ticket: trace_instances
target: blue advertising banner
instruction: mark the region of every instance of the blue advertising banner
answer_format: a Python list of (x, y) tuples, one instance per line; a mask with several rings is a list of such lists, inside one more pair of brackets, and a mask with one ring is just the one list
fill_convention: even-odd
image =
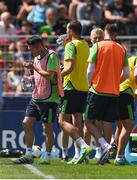
[[(0, 150), (3, 149), (19, 149), (25, 151), (25, 135), (22, 126), (22, 122), (24, 117), (26, 106), (28, 103), (30, 98), (19, 97), (9, 98), (11, 97), (3, 99), (5, 100), (5, 107), (3, 111), (0, 111)], [(34, 126), (35, 137), (35, 141), (34, 144), (44, 148), (45, 146), (44, 142), (45, 138), (45, 134), (43, 132), (42, 126), (41, 122), (36, 122)], [(61, 156), (61, 149), (62, 145), (61, 140), (61, 130), (58, 125), (56, 120), (54, 127), (54, 132), (55, 142), (54, 151), (55, 151), (58, 153), (56, 157)], [(69, 138), (69, 155), (71, 158), (74, 154), (74, 151), (73, 142), (71, 138)], [(137, 114), (135, 114), (136, 119), (135, 117), (134, 125), (137, 125)], [(135, 108), (137, 105), (137, 100), (135, 103)], [(94, 152), (93, 153), (91, 156), (93, 156)], [(92, 141), (94, 141), (93, 138)], [(114, 127), (113, 130), (115, 127), (114, 125)]]
[[(25, 145), (25, 136), (24, 132), (22, 128), (22, 119), (23, 121), (25, 111), (5, 110), (7, 111), (1, 111), (0, 114), (0, 149), (19, 149), (24, 151), (26, 146)], [(44, 142), (45, 138), (45, 134), (43, 132), (42, 126), (41, 122), (37, 122), (34, 124), (35, 140), (34, 144), (44, 148), (45, 146)], [(61, 130), (58, 126), (57, 122), (55, 122), (54, 127), (55, 146), (58, 151), (60, 157), (61, 147)], [(73, 142), (71, 138), (70, 137), (69, 144), (69, 153), (70, 157), (73, 156), (74, 152), (73, 147)]]

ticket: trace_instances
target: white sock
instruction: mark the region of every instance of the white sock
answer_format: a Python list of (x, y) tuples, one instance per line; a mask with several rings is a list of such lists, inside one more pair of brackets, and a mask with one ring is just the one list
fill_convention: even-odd
[(74, 158), (77, 159), (79, 158), (79, 148), (77, 147), (75, 147), (75, 153)]
[(88, 146), (85, 142), (80, 136), (76, 141), (76, 142), (80, 148), (87, 148)]
[(101, 147), (96, 147), (96, 151), (95, 156), (96, 159), (100, 159), (102, 154), (102, 150)]
[(96, 147), (96, 152), (100, 153), (101, 151), (101, 147)]
[(103, 149), (107, 147), (108, 145), (109, 147), (109, 145), (104, 138), (105, 137), (102, 137), (98, 139), (98, 141)]
[(64, 157), (68, 156), (68, 149), (66, 148), (62, 148), (62, 158), (66, 158)]
[(24, 154), (28, 155), (31, 155), (33, 151), (32, 148), (26, 148), (26, 153)]

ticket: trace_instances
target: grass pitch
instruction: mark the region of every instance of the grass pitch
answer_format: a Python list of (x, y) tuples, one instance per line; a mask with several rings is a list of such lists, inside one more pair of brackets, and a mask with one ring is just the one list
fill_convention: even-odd
[[(50, 179), (100, 179), (137, 179), (137, 165), (133, 165), (115, 166), (111, 160), (111, 164), (100, 166), (95, 165), (96, 161), (94, 160), (90, 160), (89, 164), (72, 165), (68, 165), (64, 162), (63, 161), (62, 163), (60, 159), (52, 159), (50, 165), (41, 165), (37, 164), (29, 165), (16, 165), (12, 163), (11, 159), (7, 158), (0, 158), (0, 179)], [(37, 160), (34, 161), (37, 162)]]

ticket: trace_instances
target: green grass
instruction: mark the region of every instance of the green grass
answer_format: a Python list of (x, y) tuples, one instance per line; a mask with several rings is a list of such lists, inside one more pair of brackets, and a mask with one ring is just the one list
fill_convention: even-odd
[[(111, 164), (102, 166), (98, 166), (94, 164), (97, 161), (91, 160), (90, 159), (90, 163), (86, 165), (82, 164), (78, 165), (68, 165), (64, 162), (62, 162), (58, 159), (52, 159), (50, 165), (43, 165), (33, 164), (33, 166), (46, 175), (50, 175), (55, 177), (57, 179), (107, 179), (136, 179), (137, 177), (137, 166), (135, 165), (115, 166), (111, 160)], [(33, 179), (44, 178), (30, 172), (27, 168), (22, 165), (16, 165), (12, 163), (11, 159), (7, 158), (0, 158), (0, 178), (3, 179)]]

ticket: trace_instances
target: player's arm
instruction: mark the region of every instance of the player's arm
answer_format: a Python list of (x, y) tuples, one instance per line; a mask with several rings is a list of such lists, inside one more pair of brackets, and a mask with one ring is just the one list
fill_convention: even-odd
[(120, 83), (124, 82), (129, 76), (130, 75), (130, 71), (128, 63), (128, 58), (126, 52), (125, 55), (124, 66), (121, 76)]
[(27, 62), (24, 64), (24, 68), (25, 67), (29, 69), (33, 69), (34, 70), (42, 76), (47, 79), (52, 80), (55, 73), (57, 72), (58, 62), (58, 61), (57, 57), (54, 53), (50, 55), (47, 66), (47, 70), (44, 70), (40, 69), (32, 63)]
[(137, 83), (137, 66), (135, 66), (134, 74), (134, 78), (136, 85)]
[(124, 82), (129, 76), (130, 75), (130, 71), (128, 66), (125, 66), (123, 69), (123, 71), (121, 77), (120, 83)]
[(76, 48), (72, 42), (70, 42), (66, 44), (65, 48), (64, 63), (64, 68), (61, 73), (61, 74), (63, 77), (69, 74), (73, 71), (75, 64), (76, 50)]
[(74, 59), (67, 59), (66, 61), (66, 65), (64, 69), (63, 69), (61, 73), (62, 77), (63, 77), (71, 73), (73, 70), (75, 62)]
[(95, 66), (97, 59), (97, 57), (98, 47), (96, 42), (90, 50), (90, 54), (88, 60), (89, 65), (88, 63), (87, 73), (88, 85), (90, 88), (91, 84), (92, 78), (95, 71)]
[(134, 80), (137, 85), (137, 57), (135, 61), (134, 72)]
[(54, 72), (43, 70), (42, 70), (37, 67), (32, 63), (28, 63), (27, 61), (27, 64), (24, 64), (24, 68), (25, 66), (26, 68), (34, 70), (42, 76), (47, 79), (50, 79), (50, 81), (53, 77), (54, 76)]
[(87, 72), (88, 86), (90, 87), (91, 86), (91, 82), (95, 69), (95, 63), (89, 63), (88, 65)]

